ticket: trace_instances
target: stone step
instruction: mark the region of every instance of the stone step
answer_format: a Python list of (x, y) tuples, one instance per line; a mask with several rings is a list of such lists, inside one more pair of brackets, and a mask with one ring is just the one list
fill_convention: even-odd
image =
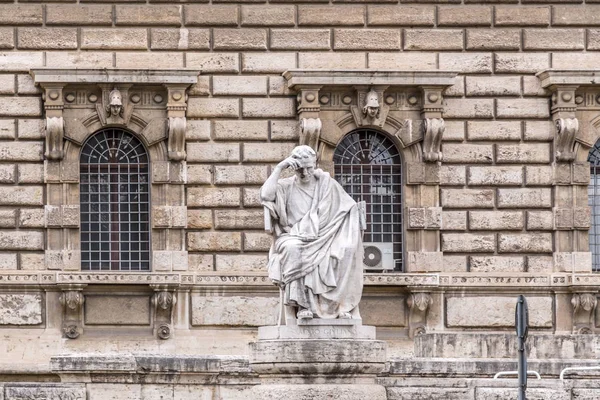
[[(415, 357), (442, 358), (505, 358), (517, 360), (517, 338), (515, 334), (469, 333), (461, 332), (459, 333), (431, 333), (420, 335), (415, 338)], [(589, 359), (600, 356), (600, 339), (599, 335), (553, 334), (530, 334), (526, 343), (528, 357), (532, 359)]]

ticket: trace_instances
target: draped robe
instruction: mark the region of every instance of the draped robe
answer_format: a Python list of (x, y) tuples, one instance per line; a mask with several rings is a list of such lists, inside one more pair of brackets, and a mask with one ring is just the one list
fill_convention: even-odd
[(357, 204), (329, 174), (319, 169), (315, 171), (316, 184), (312, 192), (308, 192), (298, 184), (296, 176), (278, 180), (275, 202), (262, 202), (268, 209), (273, 220), (275, 239), (270, 250), (268, 267), (269, 277), (275, 282), (285, 286), (284, 304), (291, 306), (300, 306), (313, 312), (314, 317), (329, 319), (336, 318), (342, 313), (352, 313), (353, 318), (359, 318), (357, 307), (362, 294), (363, 279), (362, 270), (363, 249)]

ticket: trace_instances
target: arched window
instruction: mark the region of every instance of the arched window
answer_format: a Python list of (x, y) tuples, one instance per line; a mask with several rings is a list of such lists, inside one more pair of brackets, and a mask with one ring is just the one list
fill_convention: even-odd
[(140, 140), (122, 129), (109, 128), (99, 131), (85, 142), (82, 148), (80, 159), (81, 250), (82, 270), (143, 271), (150, 271), (149, 198), (149, 161), (147, 152)]
[[(335, 149), (333, 160), (335, 168), (335, 178), (356, 201), (366, 201), (367, 227), (364, 237), (365, 249), (365, 267), (384, 270), (388, 269), (403, 270), (402, 231), (402, 193), (401, 158), (396, 146), (387, 136), (373, 129), (358, 129), (345, 136)], [(377, 255), (371, 254), (371, 248)]]
[(600, 139), (589, 152), (588, 161), (590, 162), (591, 174), (590, 184), (588, 187), (588, 203), (591, 209), (591, 224), (589, 232), (589, 240), (590, 250), (592, 254), (592, 269), (595, 271), (600, 271)]

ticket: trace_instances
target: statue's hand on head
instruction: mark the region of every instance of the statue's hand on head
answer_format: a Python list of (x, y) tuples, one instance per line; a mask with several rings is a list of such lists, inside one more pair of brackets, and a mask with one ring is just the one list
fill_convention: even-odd
[(300, 161), (295, 158), (290, 156), (279, 163), (277, 167), (281, 170), (283, 170), (287, 168), (290, 168), (294, 170), (299, 169), (301, 165)]

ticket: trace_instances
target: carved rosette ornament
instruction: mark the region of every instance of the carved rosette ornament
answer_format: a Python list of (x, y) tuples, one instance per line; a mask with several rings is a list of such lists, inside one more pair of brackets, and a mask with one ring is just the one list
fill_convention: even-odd
[(574, 148), (576, 136), (579, 130), (579, 122), (577, 118), (559, 118), (555, 120), (557, 135), (556, 142), (556, 160), (559, 161), (569, 162), (575, 160), (575, 153)]
[(428, 118), (423, 120), (423, 160), (429, 162), (433, 162), (442, 161), (441, 144), (443, 135), (445, 131), (445, 121), (441, 118)]
[(77, 339), (83, 331), (82, 324), (83, 326), (83, 306), (85, 299), (81, 288), (67, 288), (60, 295), (59, 300), (63, 309), (63, 319), (62, 328), (64, 336), (70, 339)]
[(413, 338), (418, 335), (426, 333), (427, 317), (428, 312), (433, 300), (430, 293), (418, 292), (416, 293), (411, 293), (407, 299), (407, 304), (409, 308), (409, 337)]
[(594, 323), (595, 313), (598, 301), (596, 293), (575, 293), (572, 297), (571, 302), (573, 309), (573, 332), (580, 334), (590, 334), (594, 333)]
[(155, 333), (158, 338), (165, 340), (170, 338), (172, 334), (172, 319), (175, 304), (177, 300), (174, 292), (166, 288), (158, 287), (152, 298), (152, 303), (154, 307), (154, 319)]

